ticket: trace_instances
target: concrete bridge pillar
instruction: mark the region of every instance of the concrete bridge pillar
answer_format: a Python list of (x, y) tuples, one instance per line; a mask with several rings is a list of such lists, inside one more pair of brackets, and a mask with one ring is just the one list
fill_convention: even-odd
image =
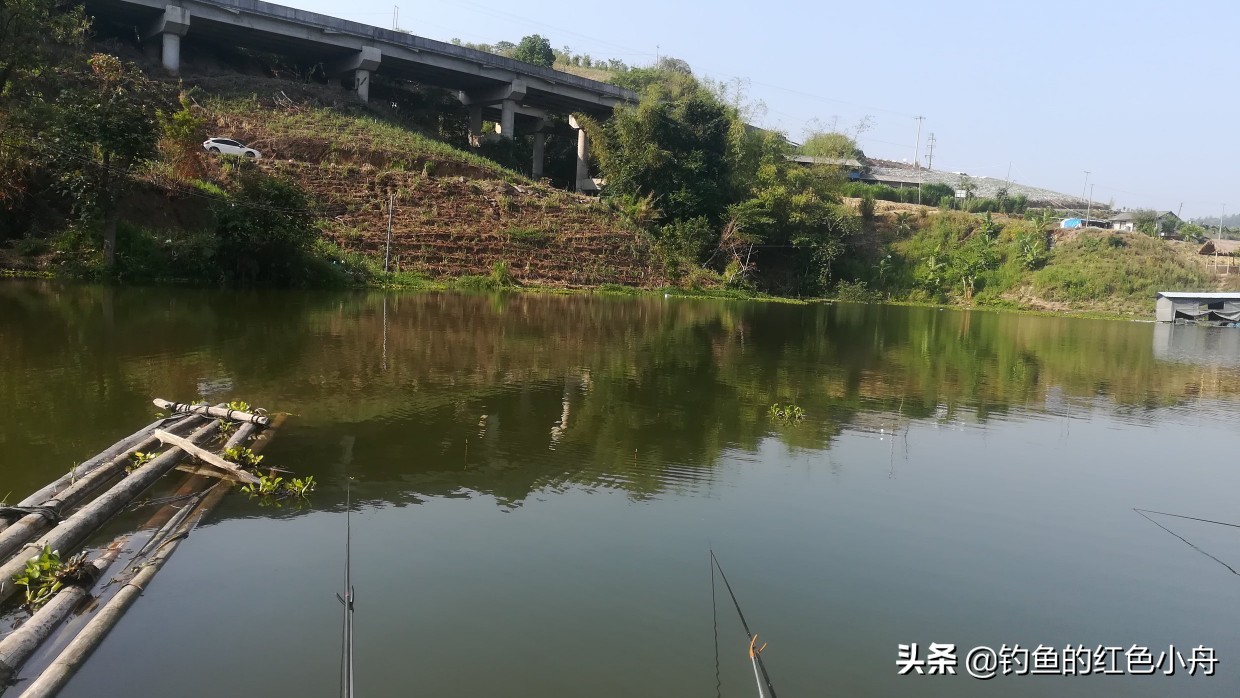
[(482, 104), (471, 104), (468, 106), (469, 112), (469, 140), (472, 147), (480, 147), (482, 142)]
[(359, 99), (362, 103), (367, 103), (368, 99), (370, 75), (370, 70), (358, 69), (354, 71), (353, 88)]
[(540, 131), (534, 134), (533, 139), (533, 159), (531, 172), (533, 180), (538, 180), (543, 177), (545, 146), (545, 134)]
[[(527, 94), (526, 82), (518, 79), (509, 84), (485, 91), (475, 92), (460, 91), (457, 96), (461, 102), (470, 107), (470, 120), (471, 142), (481, 143), (481, 121), (482, 107), (500, 105), (500, 120), (496, 125), (496, 130), (503, 138), (511, 140), (515, 135), (515, 118), (518, 111), (524, 114), (530, 111), (519, 106)], [(474, 139), (474, 134), (478, 134), (478, 138)]]
[(570, 126), (577, 130), (578, 138), (575, 187), (578, 192), (596, 191), (597, 188), (589, 175), (588, 159), (589, 155), (589, 139), (586, 131), (572, 115), (569, 119)]
[(343, 77), (342, 83), (356, 93), (360, 101), (367, 102), (368, 98), (371, 73), (378, 69), (382, 60), (382, 51), (376, 47), (364, 46), (356, 53), (337, 60), (327, 65), (326, 70), (329, 75), (338, 75)]
[(533, 158), (531, 170), (531, 175), (534, 180), (542, 179), (544, 172), (545, 148), (545, 130), (547, 123), (545, 119), (540, 119), (537, 128), (533, 134)]
[(516, 101), (511, 99), (504, 99), (501, 104), (501, 110), (500, 135), (507, 140), (513, 140), (515, 136), (515, 113), (517, 105)]
[(143, 40), (149, 40), (159, 37), (161, 42), (161, 59), (164, 66), (171, 74), (179, 74), (181, 38), (187, 34), (190, 24), (190, 13), (188, 9), (168, 4), (165, 9), (164, 14), (149, 26), (143, 36)]

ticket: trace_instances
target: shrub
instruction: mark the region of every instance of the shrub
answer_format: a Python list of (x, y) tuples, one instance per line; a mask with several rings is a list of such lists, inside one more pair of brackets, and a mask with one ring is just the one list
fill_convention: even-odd
[(706, 217), (699, 216), (685, 220), (679, 221), (664, 225), (659, 228), (659, 237), (674, 251), (688, 260), (695, 262), (700, 260), (709, 246), (717, 239), (717, 235)]
[(506, 287), (515, 285), (515, 281), (511, 275), (509, 265), (506, 260), (499, 260), (492, 264), (490, 275), (490, 279), (496, 287)]
[(46, 240), (39, 238), (24, 238), (17, 241), (14, 246), (15, 251), (20, 255), (24, 257), (34, 257), (45, 253), (51, 249), (50, 243)]
[(862, 219), (868, 221), (873, 220), (875, 213), (875, 200), (872, 194), (868, 193), (862, 197), (859, 206), (859, 213)]
[(857, 281), (840, 281), (835, 287), (835, 296), (837, 300), (848, 302), (865, 303), (874, 303), (883, 300), (880, 291), (868, 288), (866, 281)]
[(239, 189), (231, 194), (226, 202), (215, 207), (217, 252), (216, 257), (222, 276), (236, 282), (278, 285), (300, 282), (307, 255), (316, 238), (316, 229), (312, 226), (308, 199), (303, 191), (292, 181), (268, 176), (258, 171), (248, 171), (239, 176)]

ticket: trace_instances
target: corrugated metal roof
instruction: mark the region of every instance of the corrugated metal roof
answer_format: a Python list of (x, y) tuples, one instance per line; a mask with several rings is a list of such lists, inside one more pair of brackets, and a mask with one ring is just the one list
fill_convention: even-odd
[(844, 158), (813, 156), (797, 155), (792, 156), (788, 156), (788, 160), (802, 164), (832, 165), (849, 167), (858, 169), (863, 167), (862, 163), (855, 159), (851, 158)]
[[(1136, 221), (1136, 212), (1123, 212), (1109, 219), (1112, 221)], [(1178, 220), (1176, 214), (1170, 211), (1164, 211), (1160, 212), (1155, 212), (1154, 215), (1155, 220), (1161, 220), (1161, 219), (1169, 216)]]
[(1240, 292), (1157, 292), (1156, 297), (1172, 299), (1181, 299), (1226, 300), (1240, 300)]

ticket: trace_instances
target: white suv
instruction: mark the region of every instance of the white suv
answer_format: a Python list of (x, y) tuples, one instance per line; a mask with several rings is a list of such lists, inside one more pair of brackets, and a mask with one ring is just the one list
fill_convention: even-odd
[(252, 159), (260, 159), (261, 155), (258, 151), (248, 147), (237, 141), (224, 138), (210, 138), (202, 143), (205, 150), (217, 154), (239, 155)]

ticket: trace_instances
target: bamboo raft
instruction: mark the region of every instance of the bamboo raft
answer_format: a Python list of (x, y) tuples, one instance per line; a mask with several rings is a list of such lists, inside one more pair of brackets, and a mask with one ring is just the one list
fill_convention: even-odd
[[(279, 420), (260, 413), (234, 410), (222, 405), (186, 404), (157, 399), (153, 403), (169, 414), (128, 436), (12, 506), (0, 508), (0, 602), (10, 599), (20, 588), (14, 580), (25, 572), (28, 560), (38, 561), (46, 548), (65, 556), (83, 547), (105, 524), (134, 504), (138, 497), (172, 472), (181, 472), (183, 478), (174, 492), (137, 532), (120, 536), (83, 563), (75, 575), (13, 631), (0, 638), (0, 681), (7, 687), (38, 648), (57, 636), (72, 616), (76, 633), (39, 676), (25, 686), (20, 698), (40, 698), (57, 695), (203, 517), (214, 508), (235, 483), (256, 483), (261, 479), (222, 457), (230, 449), (245, 447), (256, 453), (268, 443), (271, 430)], [(124, 552), (133, 553), (124, 568), (108, 581), (108, 571)], [(135, 452), (149, 454), (164, 449), (131, 469)]]

